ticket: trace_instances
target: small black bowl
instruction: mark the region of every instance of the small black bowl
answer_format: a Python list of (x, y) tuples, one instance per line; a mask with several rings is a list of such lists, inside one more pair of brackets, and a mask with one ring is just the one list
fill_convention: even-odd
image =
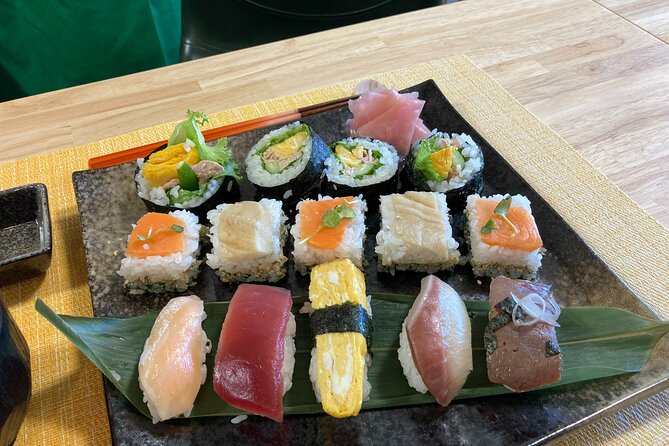
[(10, 277), (14, 273), (30, 274), (41, 273), (47, 270), (50, 264), (52, 248), (52, 235), (46, 186), (40, 183), (36, 183), (0, 191), (0, 256), (0, 280)]

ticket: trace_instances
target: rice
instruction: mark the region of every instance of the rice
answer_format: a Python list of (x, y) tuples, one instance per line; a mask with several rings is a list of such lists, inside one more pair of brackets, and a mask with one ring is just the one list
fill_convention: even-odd
[(295, 354), (296, 350), (294, 337), (296, 333), (296, 323), (294, 315), (291, 312), (284, 334), (284, 356), (281, 371), (283, 382), (283, 396), (292, 388), (292, 379), (295, 362)]
[(338, 141), (345, 145), (361, 144), (366, 150), (375, 150), (381, 153), (380, 161), (381, 165), (371, 174), (362, 176), (362, 178), (356, 178), (350, 175), (348, 166), (339, 161), (335, 155), (331, 154), (325, 161), (326, 168), (325, 173), (328, 179), (332, 183), (353, 187), (363, 187), (383, 182), (392, 178), (396, 173), (398, 168), (399, 158), (394, 147), (384, 142), (365, 138), (347, 138), (342, 140)]
[[(376, 236), (377, 245), (375, 251), (379, 257), (378, 267), (380, 271), (387, 271), (392, 273), (396, 270), (407, 270), (433, 273), (440, 270), (453, 268), (460, 261), (459, 244), (452, 236), (452, 229), (449, 222), (449, 215), (445, 195), (441, 193), (427, 192), (407, 192), (404, 196), (415, 196), (426, 197), (432, 194), (435, 198), (437, 214), (441, 214), (438, 221), (423, 219), (421, 215), (413, 214), (401, 215), (396, 212), (393, 197), (399, 197), (403, 194), (396, 194), (381, 196), (381, 204), (380, 208), (382, 219), (381, 229)], [(405, 225), (405, 220), (410, 220), (410, 224), (416, 229), (417, 233), (424, 235), (434, 235), (433, 239), (427, 241), (423, 240), (419, 243), (412, 239), (412, 234), (405, 234), (400, 231), (401, 225)], [(442, 236), (436, 236), (435, 231), (440, 231)]]
[(196, 216), (188, 211), (180, 210), (168, 213), (183, 222), (185, 241), (185, 247), (183, 251), (166, 256), (150, 256), (143, 258), (126, 257), (122, 259), (120, 269), (116, 272), (125, 279), (124, 287), (132, 294), (141, 294), (145, 292), (157, 293), (164, 292), (182, 292), (194, 284), (198, 274), (201, 261), (197, 260), (200, 250), (199, 240), (201, 227)]
[[(500, 202), (505, 196), (498, 194), (487, 197), (481, 197), (477, 194), (468, 196), (465, 212), (467, 223), (465, 227), (465, 233), (470, 249), (470, 261), (475, 275), (492, 277), (503, 275), (514, 278), (522, 277), (528, 279), (533, 278), (541, 266), (543, 247), (530, 252), (498, 246), (489, 245), (481, 241), (481, 234), (480, 230), (486, 223), (478, 220), (478, 215), (476, 211), (476, 203), (479, 198)], [(511, 205), (513, 207), (520, 207), (531, 213), (530, 201), (522, 195), (513, 195)]]
[[(365, 213), (367, 209), (366, 202), (360, 194), (354, 200), (351, 205), (355, 212), (355, 217), (348, 221), (341, 243), (333, 249), (321, 249), (312, 247), (302, 241), (300, 229), (301, 217), (300, 211), (304, 203), (312, 200), (304, 200), (297, 205), (297, 212), (296, 221), (290, 231), (294, 241), (294, 249), (292, 253), (294, 258), (296, 270), (302, 274), (306, 274), (309, 267), (335, 259), (349, 259), (360, 269), (363, 265), (363, 250), (365, 235)], [(318, 201), (332, 199), (332, 197), (319, 195)]]
[(258, 221), (249, 226), (249, 222), (241, 220), (232, 227), (226, 227), (228, 233), (241, 237), (258, 237), (259, 233), (265, 234), (271, 238), (271, 252), (263, 253), (248, 251), (241, 257), (222, 242), (219, 236), (221, 230), (220, 223), (220, 218), (223, 212), (232, 211), (244, 203), (226, 204), (219, 205), (207, 215), (212, 225), (209, 232), (209, 236), (212, 242), (212, 252), (207, 255), (207, 264), (215, 270), (221, 281), (226, 282), (240, 281), (245, 282), (275, 282), (281, 279), (286, 273), (285, 263), (287, 259), (283, 254), (283, 250), (287, 233), (286, 217), (282, 210), (282, 204), (279, 200), (263, 199), (257, 203), (263, 206), (270, 216), (269, 222), (262, 222), (266, 224), (256, 232)]
[(308, 164), (311, 156), (313, 141), (311, 133), (303, 143), (302, 148), (302, 154), (301, 158), (286, 168), (282, 172), (274, 174), (267, 172), (263, 166), (263, 162), (261, 156), (257, 152), (267, 147), (269, 143), (274, 137), (283, 135), (295, 128), (302, 126), (304, 123), (297, 121), (270, 132), (261, 138), (250, 150), (245, 159), (246, 169), (247, 176), (252, 183), (262, 187), (275, 187), (285, 184), (302, 173)]
[(406, 318), (402, 325), (402, 331), (400, 334), (399, 340), (400, 346), (398, 350), (398, 358), (401, 364), (404, 374), (407, 379), (409, 385), (420, 393), (426, 393), (428, 390), (421, 377), (415, 365), (412, 355), (406, 331)]

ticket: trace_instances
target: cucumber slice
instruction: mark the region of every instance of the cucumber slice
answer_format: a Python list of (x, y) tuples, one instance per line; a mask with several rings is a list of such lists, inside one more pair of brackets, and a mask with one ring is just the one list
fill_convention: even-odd
[(185, 190), (194, 191), (199, 189), (198, 177), (193, 170), (190, 165), (184, 162), (180, 162), (177, 168), (177, 173), (180, 187)]
[(356, 177), (358, 177), (366, 175), (373, 171), (375, 166), (375, 163), (363, 163), (362, 165), (352, 170), (351, 176)]
[(460, 152), (460, 151), (456, 149), (456, 150), (453, 151), (452, 158), (452, 165), (453, 170), (457, 170), (457, 166), (460, 166), (460, 170), (464, 169), (465, 165), (465, 160), (463, 156)]

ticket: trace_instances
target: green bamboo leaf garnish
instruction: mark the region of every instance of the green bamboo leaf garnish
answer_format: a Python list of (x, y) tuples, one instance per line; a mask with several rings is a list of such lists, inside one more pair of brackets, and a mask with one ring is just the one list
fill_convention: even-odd
[[(563, 358), (563, 372), (559, 383), (547, 387), (553, 387), (641, 371), (658, 340), (669, 331), (669, 322), (645, 318), (621, 309), (606, 307), (565, 307), (560, 317), (561, 326), (555, 329)], [(150, 417), (137, 377), (139, 359), (158, 312), (130, 318), (90, 318), (58, 315), (38, 298), (35, 309), (67, 337), (83, 353), (91, 360), (119, 391), (143, 414)], [(386, 408), (420, 404), (436, 404), (430, 393), (422, 394), (409, 387), (397, 357), (397, 351), (402, 324), (415, 299), (415, 295), (384, 294), (371, 292), (374, 334), (370, 351), (374, 359), (367, 375), (372, 387), (369, 401), (363, 402), (363, 409)], [(322, 413), (322, 405), (316, 401), (309, 377), (310, 352), (313, 344), (308, 315), (297, 312), (306, 300), (305, 296), (295, 296), (293, 308), (297, 325), (295, 341), (296, 353), (292, 388), (283, 398), (284, 414)], [(488, 325), (488, 302), (464, 300), (470, 318), (474, 368), (455, 400), (511, 393), (506, 387), (490, 382), (487, 377), (484, 332)], [(207, 316), (202, 325), (213, 346), (206, 358), (207, 378), (198, 395), (191, 417), (240, 415), (244, 412), (226, 404), (215, 393), (212, 381), (215, 357), (222, 324), (228, 309), (229, 302), (204, 303)], [(578, 388), (572, 386), (569, 392), (578, 393)], [(611, 381), (600, 383), (606, 387)]]
[(485, 226), (484, 225), (481, 229), (481, 233), (483, 234), (487, 234), (492, 232), (493, 230), (498, 228), (497, 224), (491, 219), (489, 219)]
[(174, 224), (172, 225), (167, 225), (160, 227), (154, 232), (150, 229), (148, 234), (145, 236), (140, 235), (136, 235), (138, 239), (142, 241), (146, 241), (150, 240), (156, 236), (159, 232), (167, 230), (171, 230), (175, 232), (180, 233), (184, 231), (184, 227)]
[(350, 202), (344, 199), (341, 204), (338, 205), (334, 208), (326, 211), (322, 217), (322, 221), (318, 228), (307, 237), (300, 241), (300, 245), (306, 243), (321, 230), (325, 227), (334, 228), (338, 226), (342, 219), (351, 219), (355, 217), (355, 212), (351, 205), (356, 201)]

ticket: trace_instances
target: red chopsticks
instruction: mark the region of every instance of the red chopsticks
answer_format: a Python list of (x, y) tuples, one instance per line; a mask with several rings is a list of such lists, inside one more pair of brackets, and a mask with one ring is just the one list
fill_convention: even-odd
[[(207, 130), (202, 133), (206, 141), (215, 140), (226, 136), (230, 136), (274, 125), (297, 120), (309, 116), (336, 109), (345, 106), (350, 99), (354, 99), (359, 96), (350, 96), (305, 107), (281, 112), (266, 116)], [(92, 158), (88, 162), (89, 169), (93, 169), (112, 166), (148, 156), (154, 150), (168, 141), (164, 140), (137, 147)]]

